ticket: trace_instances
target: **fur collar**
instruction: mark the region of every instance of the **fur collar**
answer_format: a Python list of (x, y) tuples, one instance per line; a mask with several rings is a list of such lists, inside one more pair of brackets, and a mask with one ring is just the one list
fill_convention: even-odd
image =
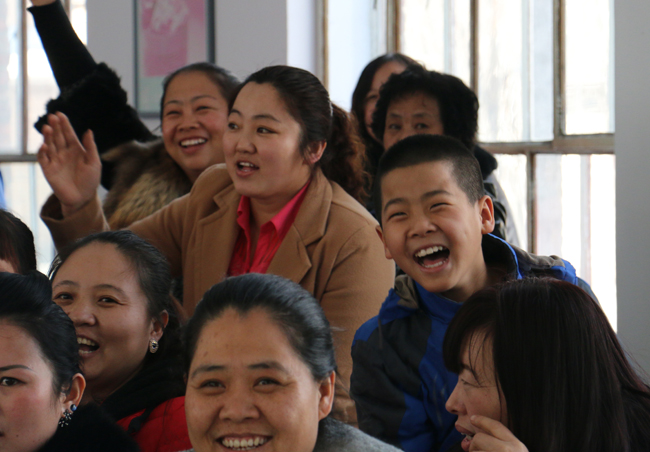
[(102, 160), (115, 165), (113, 184), (104, 201), (104, 212), (111, 229), (125, 228), (134, 222), (143, 218), (157, 211), (175, 199), (189, 192), (192, 184), (183, 171), (169, 155), (166, 151), (161, 139), (155, 141), (144, 143), (133, 141), (112, 149), (102, 156)]

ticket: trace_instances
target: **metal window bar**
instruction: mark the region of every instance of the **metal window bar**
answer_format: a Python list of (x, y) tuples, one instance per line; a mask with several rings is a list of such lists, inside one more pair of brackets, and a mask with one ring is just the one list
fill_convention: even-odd
[[(565, 135), (565, 114), (566, 102), (565, 79), (565, 0), (554, 0), (553, 43), (554, 114), (554, 137), (552, 141), (536, 142), (480, 143), (487, 150), (496, 154), (518, 154), (526, 156), (527, 166), (527, 185), (528, 249), (534, 252), (538, 251), (536, 240), (537, 234), (537, 204), (535, 176), (537, 154), (575, 154), (586, 155), (614, 153), (614, 134), (572, 135)], [(477, 93), (479, 88), (479, 72), (480, 56), (478, 51), (479, 45), (479, 0), (470, 0), (470, 87)], [(397, 51), (401, 50), (399, 45), (400, 27), (399, 21), (395, 20), (396, 30), (393, 42)], [(393, 0), (396, 8), (395, 19), (399, 17), (400, 0)], [(524, 16), (529, 16), (528, 0), (524, 0)], [(583, 226), (583, 232), (588, 226), (589, 218)], [(590, 214), (587, 205), (585, 214)], [(530, 56), (525, 54), (525, 61)]]
[[(21, 98), (20, 105), (21, 110), (20, 139), (20, 152), (15, 154), (0, 154), (0, 163), (37, 162), (37, 156), (28, 152), (28, 139), (29, 129), (32, 125), (29, 118), (29, 79), (28, 56), (28, 20), (31, 20), (27, 11), (28, 4), (28, 0), (20, 0), (20, 22), (21, 26), (20, 33), (20, 59), (19, 70), (21, 85), (19, 89)], [(69, 16), (71, 5), (71, 0), (62, 0), (63, 6)]]

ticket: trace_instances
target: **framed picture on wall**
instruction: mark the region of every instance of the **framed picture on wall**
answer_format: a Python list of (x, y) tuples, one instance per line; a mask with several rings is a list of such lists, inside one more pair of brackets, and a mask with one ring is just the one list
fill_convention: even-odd
[(135, 28), (135, 77), (136, 107), (140, 115), (146, 117), (159, 117), (162, 83), (165, 76), (177, 69), (188, 64), (203, 61), (214, 62), (214, 0), (134, 0)]

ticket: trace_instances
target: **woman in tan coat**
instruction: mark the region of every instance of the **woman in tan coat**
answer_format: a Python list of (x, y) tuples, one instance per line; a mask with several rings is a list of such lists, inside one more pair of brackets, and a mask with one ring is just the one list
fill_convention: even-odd
[[(231, 106), (224, 141), (225, 166), (216, 166), (205, 171), (197, 180), (190, 193), (151, 216), (133, 224), (130, 229), (158, 246), (168, 258), (174, 273), (184, 275), (184, 308), (190, 315), (204, 291), (227, 276), (252, 272), (277, 274), (297, 282), (316, 296), (333, 327), (341, 380), (347, 389), (351, 367), (350, 349), (354, 333), (363, 322), (377, 313), (381, 303), (393, 285), (394, 265), (384, 257), (383, 247), (375, 232), (376, 221), (349, 193), (360, 194), (363, 184), (361, 149), (353, 138), (352, 127), (345, 113), (331, 104), (327, 92), (315, 76), (304, 70), (283, 66), (264, 68), (250, 76), (240, 88)], [(98, 177), (96, 150), (82, 147), (62, 115), (51, 118), (52, 128), (46, 131), (44, 144), (39, 152), (39, 162), (56, 195), (44, 208), (42, 213), (58, 247), (90, 232), (108, 228), (95, 193)], [(355, 413), (346, 391), (339, 391), (339, 401), (335, 409), (337, 417), (354, 423)]]

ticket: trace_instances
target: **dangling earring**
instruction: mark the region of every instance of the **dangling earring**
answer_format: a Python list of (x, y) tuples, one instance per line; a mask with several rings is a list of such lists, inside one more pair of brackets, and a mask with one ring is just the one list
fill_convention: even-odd
[(154, 339), (151, 339), (149, 342), (149, 350), (152, 354), (156, 353), (159, 347), (159, 343)]
[(65, 410), (63, 414), (59, 420), (58, 425), (61, 429), (62, 428), (68, 425), (71, 420), (73, 412), (76, 411), (77, 408), (75, 404), (71, 404), (69, 411), (68, 409)]

